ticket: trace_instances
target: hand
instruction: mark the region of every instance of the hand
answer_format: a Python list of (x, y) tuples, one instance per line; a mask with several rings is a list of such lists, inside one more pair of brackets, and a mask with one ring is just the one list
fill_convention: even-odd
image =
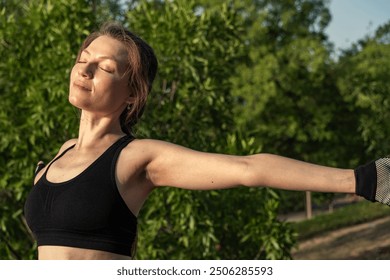
[(386, 156), (375, 161), (373, 161), (365, 165), (359, 167), (355, 169), (356, 187), (356, 194), (361, 196), (372, 202), (379, 202), (390, 206), (390, 157)]

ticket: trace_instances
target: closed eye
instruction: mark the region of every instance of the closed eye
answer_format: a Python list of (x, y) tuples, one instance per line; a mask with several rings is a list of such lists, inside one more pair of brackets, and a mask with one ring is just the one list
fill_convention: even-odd
[(114, 70), (102, 67), (99, 67), (100, 69), (108, 73), (113, 73), (114, 71)]

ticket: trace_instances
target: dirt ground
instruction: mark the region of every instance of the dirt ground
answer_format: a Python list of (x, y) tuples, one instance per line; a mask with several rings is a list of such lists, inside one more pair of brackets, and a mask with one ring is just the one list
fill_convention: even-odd
[(386, 217), (362, 224), (340, 229), (326, 233), (322, 236), (312, 238), (298, 243), (298, 247), (292, 253), (294, 259), (299, 260), (386, 260), (390, 260), (390, 217)]

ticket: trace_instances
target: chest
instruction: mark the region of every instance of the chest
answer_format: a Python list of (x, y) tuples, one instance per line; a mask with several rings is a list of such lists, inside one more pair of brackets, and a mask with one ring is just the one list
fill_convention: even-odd
[[(89, 209), (92, 214), (97, 208), (108, 210), (111, 206), (107, 204), (115, 201), (121, 204), (125, 203), (132, 213), (138, 213), (149, 192), (150, 187), (146, 189), (142, 174), (139, 170), (143, 167), (138, 163), (137, 158), (132, 157), (133, 152), (124, 154), (123, 149), (118, 149), (111, 147), (105, 150), (99, 149), (94, 150), (87, 153), (82, 153), (70, 147), (52, 161), (35, 179), (35, 185), (42, 181), (47, 185), (54, 187), (48, 190), (47, 194), (42, 195), (43, 199), (38, 204), (45, 204), (46, 209), (50, 208), (47, 203), (53, 204), (62, 209), (61, 212), (71, 208), (78, 203), (86, 205), (84, 207)], [(108, 198), (114, 194), (114, 200)], [(80, 210), (81, 214), (89, 211)], [(78, 200), (79, 197), (83, 197), (83, 200)], [(84, 209), (80, 206), (75, 209)], [(63, 191), (57, 191), (57, 189), (63, 189)], [(56, 193), (64, 192), (60, 195)], [(56, 198), (52, 197), (54, 194)]]
[[(46, 179), (50, 182), (55, 183), (59, 183), (68, 181), (84, 173), (89, 169), (93, 168), (97, 165), (99, 161), (103, 160), (103, 151), (95, 150), (84, 153), (79, 152), (70, 150), (60, 158), (51, 163), (45, 172), (46, 174)], [(109, 158), (104, 161), (106, 161), (106, 166), (102, 168), (109, 168), (110, 166)]]
[(94, 240), (101, 240), (109, 239), (107, 243), (112, 244), (111, 236), (116, 240), (124, 238), (127, 244), (131, 244), (136, 228), (136, 218), (127, 206), (117, 188), (115, 172), (115, 166), (121, 150), (119, 141), (103, 152), (98, 150), (94, 153), (83, 154), (69, 151), (74, 147), (68, 148), (52, 161), (43, 172), (27, 198), (24, 211), (27, 223), (36, 236), (39, 244), (53, 244), (53, 238), (57, 238), (55, 244), (68, 246), (72, 240), (78, 239), (83, 249), (86, 242), (89, 247), (92, 236)]
[(45, 227), (62, 228), (69, 228), (81, 230), (93, 230), (106, 227), (122, 215), (129, 215), (128, 210), (120, 196), (116, 188), (115, 179), (112, 174), (111, 167), (106, 165), (104, 160), (95, 161), (80, 173), (66, 181), (56, 182), (49, 181), (44, 174), (33, 188), (26, 202), (26, 217), (31, 227), (36, 229)]

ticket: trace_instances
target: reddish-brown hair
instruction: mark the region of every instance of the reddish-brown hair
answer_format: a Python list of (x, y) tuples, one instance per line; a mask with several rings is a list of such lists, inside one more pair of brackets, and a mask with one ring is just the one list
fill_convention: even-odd
[(110, 22), (102, 25), (99, 30), (90, 34), (84, 41), (78, 53), (77, 60), (78, 61), (83, 50), (85, 49), (97, 38), (104, 35), (108, 36), (121, 42), (125, 45), (128, 51), (128, 66), (127, 73), (130, 73), (128, 84), (129, 92), (129, 96), (134, 97), (135, 101), (130, 108), (126, 108), (122, 113), (120, 117), (120, 122), (122, 130), (127, 134), (133, 134), (132, 129), (142, 115), (145, 107), (148, 95), (151, 90), (153, 81), (156, 75), (158, 66), (157, 59), (152, 48), (142, 39), (119, 24)]

